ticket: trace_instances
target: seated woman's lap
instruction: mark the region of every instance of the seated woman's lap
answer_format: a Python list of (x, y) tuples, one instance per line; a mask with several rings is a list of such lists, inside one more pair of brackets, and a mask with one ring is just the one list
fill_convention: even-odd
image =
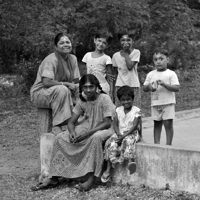
[[(100, 138), (101, 138), (102, 142), (106, 141), (111, 135), (112, 137), (113, 131), (110, 127), (110, 129), (102, 130), (98, 131), (91, 136), (93, 138), (97, 137)], [(69, 136), (70, 134), (68, 130), (68, 129), (65, 131), (60, 133), (55, 137), (57, 138), (61, 138), (67, 142), (70, 142)], [(77, 131), (77, 134), (81, 134), (80, 131), (88, 130), (87, 125), (87, 123), (83, 123), (85, 124), (78, 125), (75, 130)]]
[[(67, 97), (65, 96), (71, 95), (71, 93), (69, 89), (65, 86), (61, 85), (57, 85), (46, 89), (47, 88), (44, 88), (36, 92), (34, 96), (33, 102), (37, 107), (44, 108), (51, 108), (52, 99), (54, 99), (54, 101), (61, 102)], [(72, 104), (72, 102), (69, 103)]]

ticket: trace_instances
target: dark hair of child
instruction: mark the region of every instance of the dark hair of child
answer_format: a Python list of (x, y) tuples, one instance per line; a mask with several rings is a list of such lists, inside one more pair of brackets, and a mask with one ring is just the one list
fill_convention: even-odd
[(155, 48), (154, 54), (160, 54), (158, 53), (165, 55), (167, 58), (169, 55), (169, 53), (167, 49), (161, 48), (157, 48), (156, 50)]
[(124, 35), (126, 35), (131, 38), (134, 39), (134, 34), (130, 31), (126, 31), (118, 33), (118, 37), (119, 41)]
[(133, 88), (130, 87), (126, 85), (121, 87), (120, 87), (118, 91), (117, 92), (117, 96), (119, 100), (120, 100), (122, 96), (128, 96), (132, 98), (133, 100), (135, 96), (134, 97), (134, 93)]
[(106, 94), (102, 89), (102, 87), (101, 87), (98, 79), (92, 74), (87, 74), (83, 76), (82, 76), (79, 82), (79, 96), (81, 100), (85, 102), (86, 100), (82, 95), (84, 83), (85, 84), (88, 82), (91, 84), (96, 86), (100, 91), (100, 93), (104, 93)]
[(100, 38), (106, 38), (106, 40), (109, 46), (110, 42), (111, 44), (112, 38), (113, 38), (111, 33), (106, 30), (102, 29), (103, 30), (99, 30), (99, 31), (95, 33), (94, 37), (95, 39)]

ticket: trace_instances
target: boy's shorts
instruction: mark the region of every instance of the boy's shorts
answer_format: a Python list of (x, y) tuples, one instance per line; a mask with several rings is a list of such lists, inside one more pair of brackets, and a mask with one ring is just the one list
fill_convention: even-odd
[(151, 108), (151, 115), (153, 119), (153, 120), (158, 121), (170, 119), (174, 119), (175, 117), (175, 105), (173, 104), (169, 104), (165, 105), (153, 106)]

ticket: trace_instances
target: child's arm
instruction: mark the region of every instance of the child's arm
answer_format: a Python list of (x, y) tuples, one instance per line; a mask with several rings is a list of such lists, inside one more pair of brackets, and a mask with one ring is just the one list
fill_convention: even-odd
[(138, 62), (136, 61), (131, 61), (130, 56), (129, 58), (129, 53), (122, 51), (122, 55), (124, 56), (125, 60), (128, 70), (132, 70), (135, 66), (135, 64), (136, 66)]
[(106, 65), (106, 78), (110, 86), (110, 95), (112, 100), (113, 100), (114, 92), (114, 86), (115, 76), (113, 71), (114, 71), (112, 66), (113, 65), (110, 64)]
[(180, 85), (172, 85), (168, 84), (161, 80), (157, 80), (157, 84), (161, 85), (162, 86), (170, 91), (174, 92), (178, 92), (180, 88)]
[(107, 64), (109, 65), (106, 65), (106, 77), (109, 82), (113, 82), (115, 79), (114, 73), (113, 70), (114, 72), (113, 68), (111, 64)]
[(81, 75), (82, 76), (86, 74), (87, 74), (87, 70), (86, 63), (82, 61), (79, 66), (79, 67), (81, 70), (80, 71), (82, 72)]
[(118, 117), (116, 112), (114, 118), (113, 123), (113, 127), (114, 131), (118, 137), (119, 136), (121, 135), (119, 129), (119, 122)]
[(154, 86), (154, 82), (153, 82), (151, 83), (150, 83), (146, 85), (143, 86), (143, 91), (145, 92), (149, 92), (149, 91), (153, 92), (157, 90), (155, 89), (158, 87)]
[(137, 130), (139, 123), (139, 117), (135, 117), (133, 122), (133, 126), (127, 131), (124, 133), (122, 137), (124, 138), (132, 133), (136, 130)]

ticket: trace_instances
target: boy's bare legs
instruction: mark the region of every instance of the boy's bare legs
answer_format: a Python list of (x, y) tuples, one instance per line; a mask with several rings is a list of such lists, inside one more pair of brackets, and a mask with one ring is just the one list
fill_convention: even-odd
[(161, 134), (162, 129), (163, 121), (155, 121), (154, 119), (154, 143), (156, 144), (160, 144), (160, 140)]
[(173, 123), (173, 119), (167, 119), (169, 120), (165, 120), (163, 121), (166, 133), (166, 144), (168, 145), (172, 145), (173, 136), (174, 134)]

